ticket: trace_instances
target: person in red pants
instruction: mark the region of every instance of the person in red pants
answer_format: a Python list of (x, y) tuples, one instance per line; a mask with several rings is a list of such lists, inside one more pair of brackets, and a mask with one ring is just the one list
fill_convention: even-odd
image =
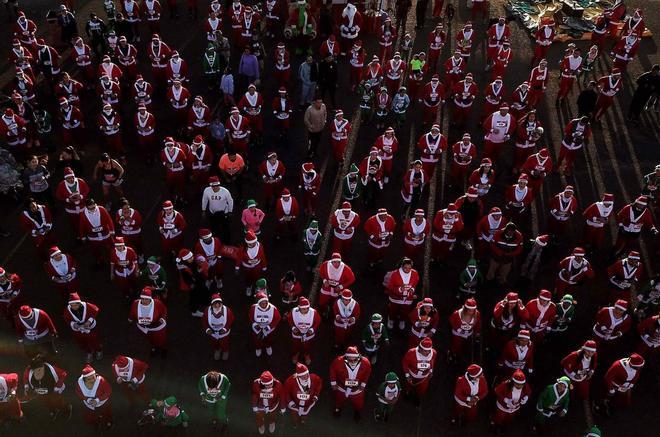
[(414, 394), (414, 403), (417, 407), (427, 391), (433, 372), (437, 356), (437, 352), (433, 347), (433, 341), (428, 337), (421, 340), (418, 346), (412, 348), (407, 351), (402, 360), (402, 366), (406, 379), (406, 385), (405, 389), (409, 396)]
[(108, 381), (102, 376), (96, 373), (92, 366), (86, 365), (77, 381), (76, 388), (76, 393), (86, 408), (85, 421), (88, 425), (98, 428), (103, 427), (109, 429), (113, 426), (113, 418), (110, 398), (112, 389)]
[(68, 304), (64, 312), (63, 317), (65, 321), (71, 328), (74, 339), (79, 346), (86, 354), (86, 362), (91, 363), (93, 359), (100, 360), (103, 356), (103, 350), (101, 341), (97, 326), (97, 318), (99, 311), (99, 307), (89, 302), (82, 301), (77, 293), (71, 293), (69, 299)]
[(344, 201), (341, 206), (341, 207), (334, 211), (331, 217), (331, 223), (333, 230), (333, 234), (332, 251), (341, 255), (347, 255), (350, 251), (355, 229), (359, 227), (360, 223), (360, 216), (357, 212), (353, 211), (350, 202)]
[(301, 297), (298, 302), (298, 306), (292, 309), (289, 313), (287, 319), (291, 329), (292, 343), (292, 363), (297, 364), (301, 354), (304, 356), (305, 365), (311, 365), (311, 351), (321, 319), (316, 309), (310, 307), (310, 303), (307, 298)]
[(255, 353), (256, 357), (261, 357), (264, 347), (268, 356), (272, 356), (272, 344), (273, 334), (281, 319), (280, 312), (269, 300), (265, 293), (261, 292), (256, 294), (256, 303), (252, 305), (249, 311), (249, 320), (251, 324), (252, 337), (255, 347)]
[(111, 365), (114, 377), (127, 398), (132, 407), (140, 400), (144, 403), (148, 403), (150, 399), (145, 384), (146, 375), (149, 365), (141, 360), (127, 356), (119, 355), (115, 359)]
[(371, 365), (368, 359), (359, 354), (357, 347), (353, 346), (349, 346), (344, 354), (335, 358), (331, 364), (329, 371), (330, 384), (334, 394), (334, 406), (333, 415), (338, 418), (346, 401), (350, 401), (354, 410), (354, 419), (358, 422), (361, 418), (361, 413), (364, 407), (365, 397), (365, 389), (371, 373)]
[(526, 377), (522, 370), (516, 370), (510, 378), (495, 387), (496, 405), (495, 411), (491, 417), (490, 424), (500, 435), (503, 435), (503, 428), (513, 421), (521, 407), (527, 403), (531, 394), (531, 387), (527, 382)]
[(583, 344), (581, 348), (570, 353), (562, 359), (561, 364), (564, 374), (569, 377), (574, 389), (572, 392), (578, 400), (590, 400), (590, 382), (597, 365), (597, 346), (596, 342), (592, 340), (588, 340)]
[(472, 422), (476, 419), (478, 412), (478, 403), (485, 398), (488, 393), (488, 385), (482, 369), (478, 364), (472, 364), (467, 367), (465, 374), (458, 377), (455, 385), (454, 394), (454, 403), (451, 421), (452, 425), (459, 424), (460, 426), (464, 422)]
[(462, 307), (453, 312), (449, 319), (452, 334), (448, 358), (453, 361), (459, 358), (467, 357), (468, 353), (469, 339), (480, 336), (481, 332), (481, 316), (480, 312), (477, 308), (477, 301), (473, 298), (467, 298)]
[(172, 201), (166, 200), (162, 205), (162, 209), (157, 216), (156, 220), (161, 238), (162, 251), (164, 256), (175, 255), (179, 252), (182, 247), (183, 241), (183, 233), (187, 225), (185, 218), (181, 213), (175, 210)]
[(298, 363), (294, 374), (288, 377), (284, 384), (283, 402), (289, 410), (294, 427), (297, 425), (304, 424), (307, 416), (316, 404), (323, 386), (322, 379), (314, 373), (310, 373), (308, 369), (304, 364)]
[(101, 265), (104, 259), (108, 256), (109, 250), (112, 245), (115, 232), (114, 223), (111, 217), (105, 208), (97, 205), (93, 198), (88, 198), (85, 203), (85, 207), (80, 214), (80, 238), (89, 244), (97, 266)]
[(385, 276), (384, 281), (386, 292), (388, 296), (388, 320), (387, 325), (388, 329), (393, 329), (395, 320), (398, 319), (398, 326), (400, 330), (404, 330), (406, 321), (409, 316), (413, 302), (417, 298), (416, 289), (420, 278), (418, 272), (414, 269), (412, 260), (408, 258), (403, 258), (398, 269), (391, 271)]
[(336, 300), (333, 306), (334, 326), (334, 348), (338, 350), (346, 345), (359, 319), (361, 311), (359, 303), (353, 297), (353, 292), (349, 289), (343, 289), (340, 294), (340, 298)]
[(0, 395), (0, 424), (3, 425), (9, 421), (17, 422), (23, 418), (23, 412), (17, 396), (18, 384), (18, 373), (7, 373), (9, 374), (0, 373), (0, 386), (5, 388)]
[(259, 378), (255, 379), (252, 384), (252, 409), (255, 414), (255, 418), (259, 434), (261, 435), (265, 434), (266, 425), (268, 425), (268, 430), (270, 434), (274, 434), (276, 429), (277, 410), (279, 409), (283, 415), (286, 411), (286, 405), (284, 401), (283, 387), (281, 383), (278, 379), (274, 378), (270, 371), (264, 371)]
[(234, 316), (232, 310), (223, 304), (221, 296), (216, 293), (211, 296), (211, 303), (206, 309), (202, 318), (202, 324), (205, 329), (205, 333), (209, 336), (214, 353), (214, 359), (217, 361), (221, 359), (226, 362), (229, 357), (229, 337), (234, 320)]
[(631, 391), (637, 383), (642, 369), (645, 364), (644, 358), (637, 353), (633, 353), (628, 357), (621, 359), (615, 361), (608, 370), (605, 375), (604, 380), (607, 393), (607, 397), (604, 402), (608, 406), (613, 403), (620, 408), (630, 407), (631, 403)]
[(150, 287), (145, 287), (138, 298), (132, 304), (129, 317), (129, 323), (135, 321), (138, 329), (146, 335), (151, 345), (151, 351), (152, 355), (159, 351), (164, 359), (167, 354), (166, 342), (167, 336), (167, 307), (158, 299), (152, 298), (152, 291)]
[(318, 304), (319, 311), (326, 317), (328, 308), (332, 306), (343, 290), (351, 286), (355, 281), (355, 276), (350, 266), (343, 262), (340, 253), (334, 252), (329, 260), (323, 262), (319, 268), (319, 275), (322, 281)]
[(249, 230), (245, 235), (245, 245), (240, 248), (238, 257), (235, 268), (237, 273), (242, 270), (244, 272), (246, 287), (245, 294), (251, 297), (256, 281), (262, 277), (267, 268), (267, 260), (264, 247), (252, 230)]
[(54, 421), (61, 418), (65, 420), (71, 419), (72, 405), (65, 400), (63, 394), (67, 372), (50, 363), (46, 362), (42, 356), (38, 355), (30, 363), (26, 368), (23, 375), (25, 396), (32, 401), (37, 400), (44, 403), (49, 412), (50, 418)]
[(372, 269), (378, 264), (382, 263), (386, 251), (390, 245), (397, 225), (394, 219), (385, 208), (379, 208), (376, 214), (365, 221), (364, 230), (368, 237), (368, 255), (369, 267)]

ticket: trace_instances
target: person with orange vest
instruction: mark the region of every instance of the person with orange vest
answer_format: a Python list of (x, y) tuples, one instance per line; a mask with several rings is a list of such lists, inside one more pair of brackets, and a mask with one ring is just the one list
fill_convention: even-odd
[(421, 340), (417, 346), (410, 349), (406, 352), (402, 360), (402, 366), (406, 381), (405, 391), (410, 395), (414, 395), (413, 401), (414, 405), (418, 406), (422, 398), (427, 392), (437, 358), (437, 352), (433, 347), (433, 341), (428, 337)]
[(276, 429), (277, 410), (279, 409), (283, 415), (286, 411), (286, 405), (284, 399), (283, 387), (281, 383), (278, 379), (274, 378), (270, 371), (264, 371), (259, 378), (255, 379), (252, 384), (252, 394), (251, 396), (252, 410), (255, 414), (255, 418), (259, 434), (261, 435), (265, 434), (266, 425), (268, 425), (269, 434), (274, 434)]
[(338, 418), (346, 401), (350, 401), (353, 407), (355, 421), (360, 420), (365, 400), (365, 389), (371, 373), (371, 365), (368, 358), (361, 356), (356, 346), (349, 346), (344, 354), (336, 357), (331, 363), (329, 371), (329, 377), (331, 388), (334, 394), (334, 406), (333, 415)]
[(481, 366), (474, 364), (470, 364), (467, 368), (465, 373), (457, 378), (454, 390), (454, 402), (451, 421), (452, 425), (457, 425), (461, 426), (466, 422), (472, 422), (477, 418), (478, 412), (478, 404), (488, 395), (488, 384), (484, 375)]
[(320, 293), (318, 300), (318, 307), (320, 312), (327, 317), (328, 308), (332, 306), (343, 290), (348, 289), (355, 281), (355, 276), (350, 266), (343, 262), (340, 252), (334, 252), (329, 260), (323, 262), (319, 268), (319, 276), (322, 281)]
[(578, 400), (590, 400), (590, 383), (597, 366), (597, 343), (593, 340), (587, 340), (579, 349), (570, 353), (561, 360), (562, 369), (565, 375), (570, 378), (576, 396)]
[(289, 410), (294, 427), (305, 423), (307, 417), (318, 401), (323, 385), (322, 379), (316, 373), (310, 373), (308, 367), (301, 363), (297, 363), (293, 374), (286, 379), (283, 389), (283, 403)]
[(96, 373), (95, 369), (91, 365), (87, 364), (83, 369), (80, 377), (78, 378), (76, 386), (76, 394), (86, 408), (85, 415), (85, 422), (97, 430), (102, 427), (109, 429), (113, 426), (113, 417), (110, 397), (112, 393), (112, 389), (108, 381), (102, 376)]
[(361, 312), (360, 305), (353, 297), (353, 292), (347, 288), (341, 291), (339, 298), (335, 302), (333, 306), (334, 342), (334, 348), (337, 350), (343, 349), (347, 345), (360, 317)]
[(98, 328), (97, 327), (97, 318), (99, 311), (99, 307), (89, 302), (82, 301), (78, 293), (71, 293), (69, 297), (67, 306), (63, 314), (63, 319), (71, 328), (74, 339), (78, 345), (86, 354), (86, 362), (91, 363), (93, 359), (101, 360), (103, 356), (103, 350)]
[(398, 326), (400, 330), (404, 330), (406, 321), (409, 317), (413, 302), (417, 297), (416, 288), (419, 283), (419, 273), (414, 269), (412, 260), (408, 258), (403, 258), (398, 269), (392, 271), (387, 273), (384, 278), (385, 291), (388, 296), (388, 317), (387, 326), (389, 330), (393, 329), (395, 320), (398, 320)]

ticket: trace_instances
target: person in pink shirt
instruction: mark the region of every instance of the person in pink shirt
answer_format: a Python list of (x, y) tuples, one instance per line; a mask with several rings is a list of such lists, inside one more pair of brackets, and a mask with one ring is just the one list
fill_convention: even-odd
[(265, 213), (261, 209), (257, 208), (257, 204), (255, 200), (249, 199), (247, 202), (247, 207), (243, 210), (241, 220), (244, 227), (245, 232), (252, 230), (256, 235), (260, 235), (260, 227), (265, 216)]

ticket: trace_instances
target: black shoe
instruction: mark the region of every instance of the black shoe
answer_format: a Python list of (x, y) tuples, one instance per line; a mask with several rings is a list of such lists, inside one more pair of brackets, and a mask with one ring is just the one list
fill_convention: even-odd
[(353, 418), (355, 422), (359, 422), (361, 419), (361, 413), (358, 411), (354, 411)]
[(339, 408), (335, 408), (333, 411), (333, 416), (337, 418), (341, 416), (341, 409)]

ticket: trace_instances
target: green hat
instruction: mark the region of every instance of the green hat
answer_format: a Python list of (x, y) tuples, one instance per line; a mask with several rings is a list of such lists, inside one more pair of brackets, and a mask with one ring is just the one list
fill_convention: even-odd
[(247, 201), (247, 207), (249, 208), (253, 206), (256, 206), (257, 204), (255, 200), (251, 199), (250, 199), (248, 200)]
[(354, 163), (351, 164), (348, 174), (349, 173), (358, 173), (359, 171), (359, 170), (356, 164)]
[(569, 294), (565, 294), (561, 299), (561, 303), (562, 302), (566, 301), (571, 303), (572, 305), (574, 301), (574, 300), (573, 296)]
[(206, 50), (209, 51), (209, 50), (213, 50), (215, 49), (213, 44), (211, 43), (210, 42), (207, 46)]
[(256, 290), (257, 289), (267, 289), (267, 283), (266, 279), (262, 278), (259, 278), (255, 283)]
[(167, 407), (171, 407), (176, 405), (177, 403), (177, 399), (173, 396), (171, 396), (164, 399), (164, 405)]
[(388, 383), (396, 383), (400, 380), (399, 379), (395, 372), (389, 372), (386, 374), (385, 381)]
[(309, 225), (309, 228), (316, 229), (320, 228), (317, 220), (312, 220)]
[(561, 376), (563, 377), (560, 377), (556, 380), (558, 384), (562, 384), (566, 386), (568, 388), (570, 387), (571, 383), (570, 379), (566, 376)]
[(593, 426), (587, 433), (584, 437), (601, 437), (602, 434), (600, 429), (597, 426)]
[(148, 263), (157, 264), (159, 264), (159, 260), (157, 256), (150, 256), (147, 260)]
[(374, 313), (371, 318), (371, 322), (382, 322), (383, 318), (379, 313)]
[(473, 258), (472, 258), (467, 262), (467, 266), (477, 266), (477, 261)]

